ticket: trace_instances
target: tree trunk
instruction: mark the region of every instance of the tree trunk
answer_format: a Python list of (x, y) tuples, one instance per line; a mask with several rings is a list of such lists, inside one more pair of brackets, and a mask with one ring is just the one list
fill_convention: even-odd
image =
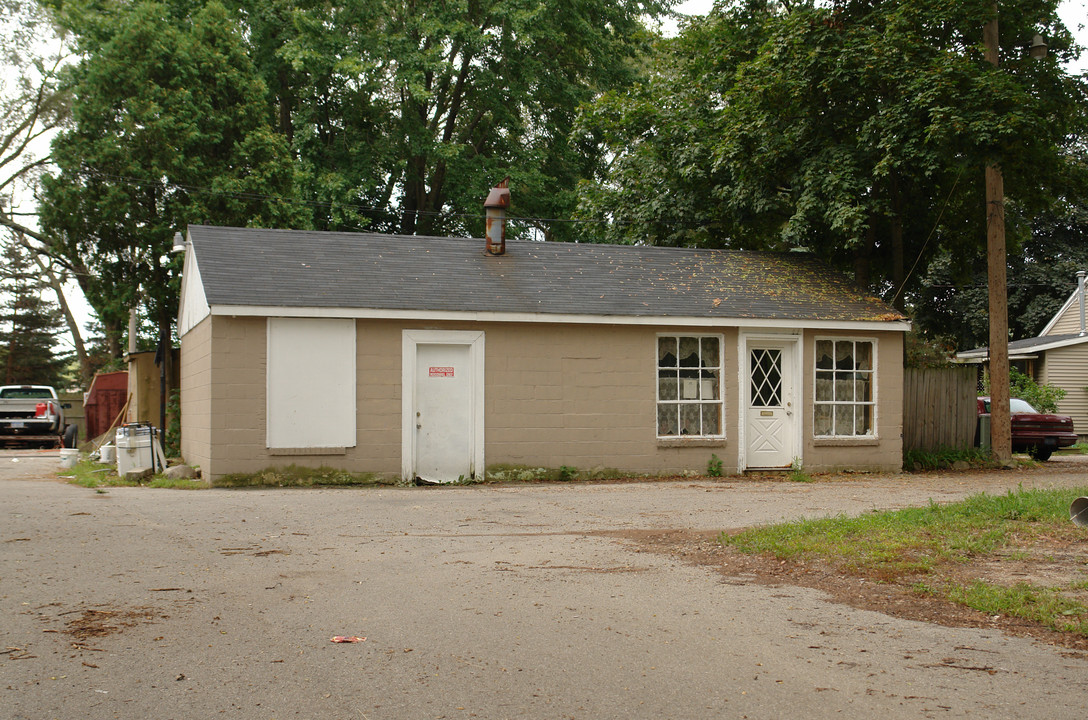
[(894, 307), (902, 312), (905, 307), (905, 299), (903, 289), (905, 277), (904, 245), (902, 207), (902, 194), (896, 172), (891, 173), (891, 184), (890, 188), (892, 207), (890, 236), (891, 234), (891, 265), (893, 286), (897, 289), (893, 302)]
[(875, 217), (870, 217), (864, 244), (858, 245), (854, 250), (854, 277), (855, 283), (859, 288), (868, 289), (871, 278), (872, 250), (875, 245)]

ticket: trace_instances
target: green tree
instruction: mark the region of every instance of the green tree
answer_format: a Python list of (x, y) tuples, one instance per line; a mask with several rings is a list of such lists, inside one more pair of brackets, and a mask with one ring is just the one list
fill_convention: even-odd
[(0, 378), (4, 384), (40, 384), (62, 386), (66, 381), (64, 374), (69, 357), (58, 348), (58, 337), (66, 328), (58, 307), (46, 299), (45, 291), (48, 287), (42, 280), (26, 249), (10, 237), (3, 245), (2, 252), (3, 263), (0, 272), (0, 336)]
[[(1082, 204), (1065, 204), (1034, 219), (1031, 235), (1008, 254), (1008, 313), (1010, 340), (1036, 337), (1076, 288), (1076, 271), (1088, 268), (1088, 209)], [(967, 256), (964, 262), (957, 262), (949, 252), (943, 252), (931, 261), (916, 290), (909, 299), (915, 319), (926, 328), (935, 328), (956, 347), (961, 350), (988, 345), (988, 296), (984, 254), (980, 247), (973, 256)]]
[(32, 229), (36, 209), (30, 201), (37, 188), (39, 176), (51, 159), (44, 149), (47, 139), (68, 121), (71, 96), (60, 80), (71, 57), (62, 33), (45, 10), (35, 0), (0, 0), (0, 55), (6, 71), (0, 75), (0, 224), (10, 229), (15, 240), (24, 246), (55, 293), (64, 315), (80, 365), (82, 380), (89, 382), (93, 371), (84, 347), (81, 331), (69, 309), (63, 288), (64, 274), (48, 256), (41, 234)]
[(177, 313), (179, 259), (167, 259), (174, 233), (193, 221), (242, 226), (292, 224), (297, 216), (291, 199), (292, 171), (285, 141), (273, 128), (266, 89), (249, 58), (231, 15), (217, 2), (190, 8), (142, 1), (134, 4), (65, 5), (59, 19), (78, 35), (82, 61), (73, 69), (69, 86), (73, 94), (73, 126), (53, 142), (53, 157), (58, 172), (43, 178), (42, 226), (52, 243), (51, 253), (69, 265), (101, 322), (112, 354), (119, 355), (130, 308), (143, 307), (158, 325), (159, 337), (169, 337), (170, 321)]
[[(641, 56), (650, 45), (644, 18), (660, 16), (674, 0), (489, 0), (466, 2), (443, 0), (375, 0), (359, 3), (244, 4), (254, 58), (275, 96), (280, 130), (290, 137), (300, 168), (299, 192), (313, 207), (313, 227), (323, 229), (354, 229), (360, 227), (411, 234), (482, 233), (482, 203), (489, 187), (509, 174), (516, 189), (516, 215), (568, 218), (574, 206), (577, 180), (597, 172), (603, 159), (600, 144), (593, 137), (571, 135), (578, 107), (601, 92), (628, 84), (640, 73)], [(571, 237), (570, 226), (548, 226), (545, 235), (554, 238)]]
[[(1088, 113), (1088, 82), (1065, 72), (1061, 65), (1078, 51), (1056, 16), (1054, 0), (1025, 0), (1001, 4), (1002, 67), (995, 69), (983, 58), (980, 30), (993, 13), (990, 0), (844, 0), (830, 4), (753, 2), (731, 4), (685, 32), (691, 38), (671, 45), (670, 75), (661, 74), (632, 99), (620, 98), (613, 116), (632, 107), (656, 107), (650, 127), (612, 140), (621, 161), (664, 135), (662, 159), (632, 173), (643, 178), (654, 165), (671, 165), (693, 174), (696, 195), (684, 197), (693, 185), (638, 186), (628, 195), (631, 173), (605, 177), (602, 184), (616, 188), (605, 200), (624, 199), (608, 207), (586, 192), (581, 212), (624, 218), (633, 206), (712, 208), (706, 243), (755, 247), (806, 247), (854, 271), (857, 280), (905, 306), (911, 267), (945, 249), (967, 258), (983, 243), (982, 166), (995, 161), (1005, 170), (1010, 241), (1026, 238), (1033, 217), (1083, 185), (1082, 146)], [(1036, 31), (1047, 37), (1052, 53), (1042, 61), (1028, 59), (1027, 49)], [(670, 139), (676, 134), (672, 116), (691, 143), (681, 154)], [(693, 167), (700, 163), (714, 171), (705, 181)]]

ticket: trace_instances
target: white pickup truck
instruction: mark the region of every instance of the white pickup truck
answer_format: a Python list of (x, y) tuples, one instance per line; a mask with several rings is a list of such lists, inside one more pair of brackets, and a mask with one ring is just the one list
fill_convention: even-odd
[(59, 446), (70, 448), (75, 447), (77, 439), (77, 427), (65, 423), (64, 409), (71, 406), (61, 402), (53, 387), (39, 385), (0, 385), (0, 444), (34, 444), (54, 447)]

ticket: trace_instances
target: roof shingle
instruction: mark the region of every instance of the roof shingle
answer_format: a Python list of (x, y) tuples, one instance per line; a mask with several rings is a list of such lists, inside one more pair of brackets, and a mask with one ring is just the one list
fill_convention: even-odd
[(811, 255), (721, 250), (516, 241), (508, 241), (505, 256), (486, 256), (483, 240), (356, 233), (190, 226), (189, 232), (209, 305), (564, 314), (617, 316), (707, 317), (854, 321), (898, 321), (906, 318), (889, 306), (860, 292), (843, 277)]

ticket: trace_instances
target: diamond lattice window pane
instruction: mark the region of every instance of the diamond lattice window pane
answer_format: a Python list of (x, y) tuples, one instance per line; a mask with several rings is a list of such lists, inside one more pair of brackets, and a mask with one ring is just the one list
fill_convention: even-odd
[(751, 389), (752, 407), (772, 407), (781, 405), (781, 351), (776, 349), (756, 349), (751, 351)]

